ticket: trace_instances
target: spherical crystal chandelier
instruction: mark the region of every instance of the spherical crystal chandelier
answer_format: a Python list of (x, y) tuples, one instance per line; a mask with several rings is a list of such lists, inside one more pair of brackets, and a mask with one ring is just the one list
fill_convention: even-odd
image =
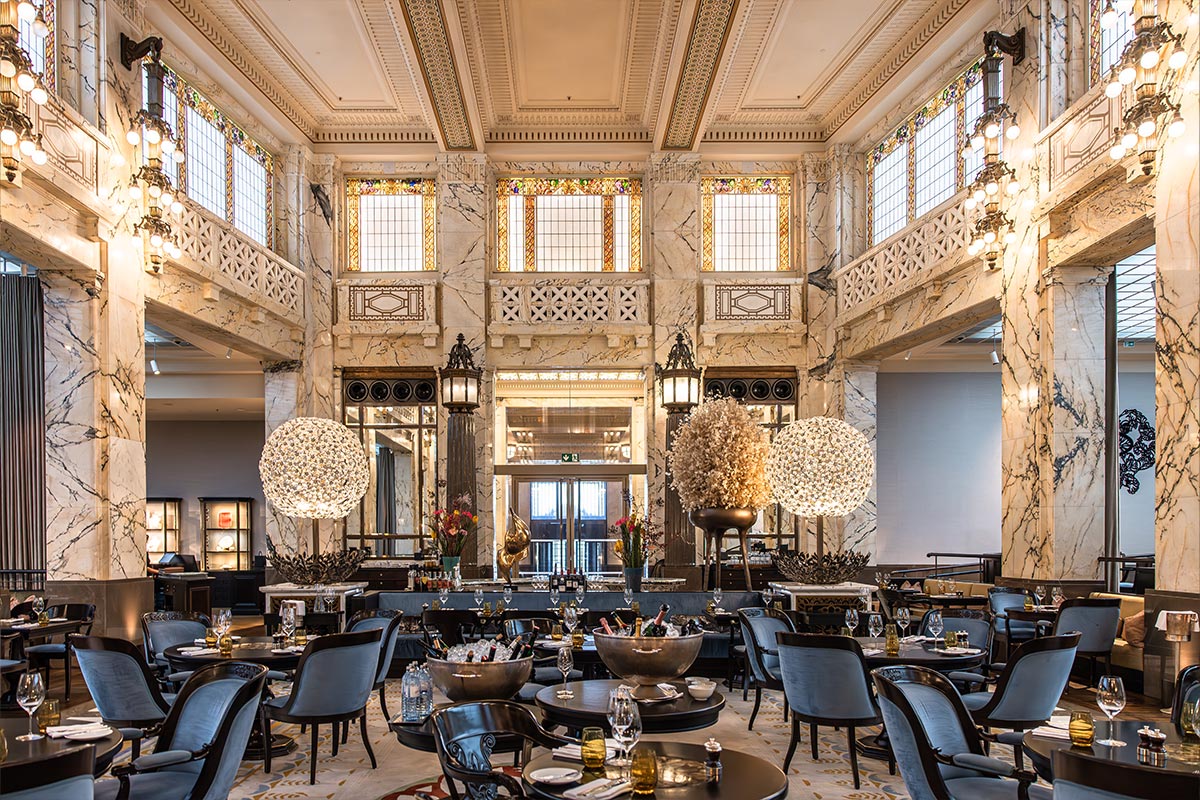
[(864, 503), (872, 486), (874, 473), (874, 453), (865, 435), (843, 420), (827, 417), (813, 417), (794, 422), (783, 429), (771, 443), (766, 465), (767, 477), (775, 500), (793, 514), (806, 517), (846, 516)]
[(306, 519), (338, 519), (348, 514), (365, 494), (369, 481), (368, 461), (360, 440), (345, 426), (330, 419), (302, 417), (290, 420), (279, 426), (266, 441), (259, 464), (265, 497), (283, 514)]

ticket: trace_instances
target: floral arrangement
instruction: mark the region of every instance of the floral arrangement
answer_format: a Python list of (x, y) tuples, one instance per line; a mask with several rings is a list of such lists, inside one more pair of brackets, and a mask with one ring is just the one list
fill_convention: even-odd
[(769, 448), (765, 433), (744, 407), (731, 398), (704, 401), (692, 411), (677, 433), (669, 457), (670, 481), (679, 495), (683, 509), (689, 511), (705, 508), (763, 508), (771, 501), (765, 468)]
[(478, 515), (473, 513), (470, 496), (465, 494), (453, 499), (449, 509), (436, 509), (428, 526), (431, 532), (437, 550), (443, 557), (460, 557), (465, 548), (467, 541), (477, 529)]
[(614, 550), (626, 568), (644, 568), (649, 556), (661, 549), (660, 532), (638, 507), (635, 503), (629, 514), (617, 520), (609, 530), (616, 540)]

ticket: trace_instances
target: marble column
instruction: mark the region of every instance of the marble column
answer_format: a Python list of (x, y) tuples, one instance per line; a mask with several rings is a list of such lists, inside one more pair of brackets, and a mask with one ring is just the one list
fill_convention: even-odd
[[(1154, 218), (1157, 264), (1155, 292), (1157, 307), (1156, 346), (1156, 457), (1155, 471), (1156, 535), (1156, 589), (1195, 593), (1200, 591), (1200, 197), (1196, 191), (1200, 180), (1196, 142), (1200, 124), (1200, 95), (1184, 92), (1181, 111), (1189, 131), (1183, 137), (1165, 142), (1158, 171)], [(1196, 51), (1193, 43), (1192, 58), (1184, 74), (1196, 74)], [(1181, 30), (1182, 20), (1171, 20)], [(1186, 10), (1178, 3), (1180, 16)]]
[[(494, 185), (486, 157), (478, 154), (442, 153), (437, 159), (437, 242), (438, 264), (442, 273), (441, 318), (443, 333), (443, 363), (456, 336), (462, 332), (473, 351), (476, 365), (485, 368), (480, 391), (480, 406), (475, 412), (475, 502), (479, 520), (476, 550), (465, 550), (461, 564), (465, 574), (472, 574), (477, 570), (491, 574), (497, 532), (493, 504), (494, 459), (493, 450), (493, 431), (495, 411), (492, 372), (487, 366), (486, 314), (488, 265), (488, 236), (489, 202)], [(446, 476), (446, 448), (449, 443), (448, 413), (442, 408), (439, 418), (440, 475)], [(443, 488), (439, 487), (439, 502), (447, 502)], [(502, 519), (506, 510), (499, 509)]]
[[(281, 424), (300, 415), (305, 401), (302, 391), (304, 385), (303, 364), (299, 361), (264, 362), (264, 410), (265, 436), (269, 437)], [(268, 501), (264, 515), (265, 535), (276, 547), (290, 551), (308, 548), (311, 540), (309, 524), (279, 513)]]
[[(824, 411), (825, 415), (843, 419), (867, 437), (874, 455), (876, 448), (877, 414), (877, 364), (850, 361), (840, 363), (831, 371), (824, 382), (829, 398), (829, 404)], [(824, 528), (824, 548), (826, 552), (849, 551), (869, 553), (874, 561), (877, 538), (877, 489), (874, 483), (864, 503), (846, 517), (826, 520)]]
[[(697, 154), (656, 153), (651, 156), (647, 170), (649, 187), (648, 224), (650, 233), (648, 270), (654, 284), (654, 361), (664, 364), (681, 326), (694, 342), (698, 341), (699, 274), (701, 249), (700, 193), (699, 188), (700, 160)], [(647, 484), (655, 524), (665, 525), (665, 505), (657, 501), (667, 495), (667, 412), (661, 405), (660, 389), (656, 386), (648, 396), (653, 400), (653, 437), (648, 437), (647, 458)], [(688, 566), (698, 563), (696, 528), (685, 522), (676, 530), (665, 530), (665, 561), (670, 566)]]

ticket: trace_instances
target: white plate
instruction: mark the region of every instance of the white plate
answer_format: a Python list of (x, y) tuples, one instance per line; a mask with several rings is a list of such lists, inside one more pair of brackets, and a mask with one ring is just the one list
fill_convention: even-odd
[(579, 780), (583, 773), (579, 770), (567, 768), (551, 767), (533, 771), (528, 776), (532, 781), (549, 785), (563, 785)]
[(104, 727), (103, 729), (99, 728), (91, 731), (83, 731), (65, 734), (63, 738), (76, 741), (93, 741), (105, 738), (112, 733), (112, 728)]

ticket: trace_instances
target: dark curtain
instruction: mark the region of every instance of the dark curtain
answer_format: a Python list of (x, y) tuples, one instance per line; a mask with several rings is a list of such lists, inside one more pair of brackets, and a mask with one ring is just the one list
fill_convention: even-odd
[(43, 296), (41, 284), (36, 276), (0, 275), (0, 466), (0, 569), (25, 570), (44, 570), (46, 514), (44, 361), (43, 356)]
[(395, 460), (393, 451), (387, 447), (378, 447), (376, 451), (376, 533), (397, 533), (397, 528), (395, 478)]

